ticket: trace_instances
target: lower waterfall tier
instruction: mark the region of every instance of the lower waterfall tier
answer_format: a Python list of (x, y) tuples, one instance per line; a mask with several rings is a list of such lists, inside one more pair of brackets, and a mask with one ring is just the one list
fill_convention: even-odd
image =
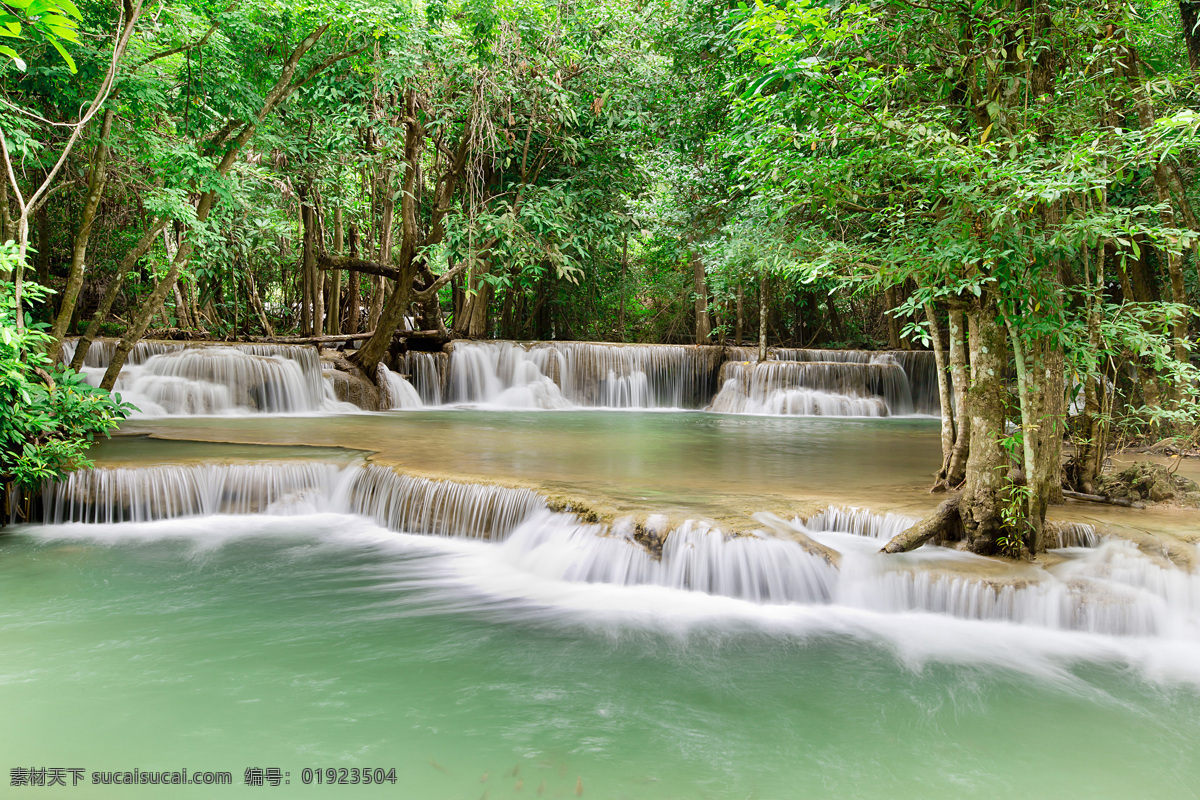
[(293, 516), (339, 514), (363, 518), (393, 533), (487, 541), (489, 557), (512, 571), (545, 580), (620, 586), (654, 586), (770, 605), (830, 605), (888, 614), (921, 611), (959, 618), (1110, 635), (1177, 638), (1200, 641), (1200, 575), (1144, 554), (1126, 540), (1099, 541), (1080, 525), (1074, 541), (1094, 547), (1062, 549), (1050, 565), (1016, 567), (998, 573), (992, 560), (929, 545), (903, 558), (878, 554), (881, 544), (914, 521), (910, 518), (833, 508), (806, 521), (765, 519), (734, 532), (699, 519), (669, 525), (664, 517), (586, 524), (571, 514), (552, 511), (540, 495), (527, 489), (414, 477), (377, 465), (341, 465), (296, 461), (278, 463), (109, 468), (77, 473), (44, 489), (46, 524), (88, 523), (63, 529), (83, 537), (91, 527), (118, 535), (122, 529), (187, 518), (217, 520), (240, 515)]

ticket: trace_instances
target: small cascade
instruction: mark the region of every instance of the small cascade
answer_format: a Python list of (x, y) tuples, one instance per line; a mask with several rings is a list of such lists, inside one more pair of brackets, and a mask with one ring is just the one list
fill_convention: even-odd
[(722, 348), (705, 346), (618, 345), (572, 342), (538, 344), (537, 349), (552, 350), (557, 358), (558, 372), (564, 395), (576, 405), (612, 408), (694, 408), (703, 406), (716, 389), (715, 378), (724, 355)]
[(510, 342), (456, 342), (452, 345), (449, 368), (449, 402), (519, 409), (564, 409), (570, 407), (559, 387), (547, 373), (552, 364), (551, 353), (545, 350), (531, 351), (521, 345)]
[(362, 515), (391, 530), (417, 534), (474, 538), (504, 538), (532, 513), (547, 508), (544, 500), (533, 491), (489, 485), (440, 481), (401, 475), (381, 465), (342, 466), (317, 462), (293, 461), (280, 463), (169, 465), (140, 468), (103, 468), (73, 472), (62, 480), (43, 485), (43, 519), (50, 524), (73, 522), (100, 524), (153, 522), (159, 520), (227, 514), (238, 515), (268, 513), (281, 515), (326, 512)]
[(731, 536), (703, 522), (688, 521), (667, 534), (660, 559), (656, 559), (640, 545), (625, 535), (609, 536), (602, 526), (565, 523), (562, 515), (543, 514), (523, 525), (502, 545), (507, 556), (519, 569), (557, 580), (630, 586), (650, 585), (731, 597), (764, 604), (803, 603), (825, 603), (831, 599), (838, 579), (835, 568), (790, 542), (757, 535)]
[(45, 483), (42, 491), (44, 519), (49, 523), (138, 523), (183, 517), (225, 514), (288, 513), (289, 509), (304, 514), (332, 495), (342, 469), (335, 465), (314, 462), (295, 461), (278, 464), (221, 464), (167, 465), (139, 468), (102, 468), (72, 472), (60, 481)]
[[(174, 416), (306, 413), (322, 410), (342, 410), (322, 375), (319, 357), (315, 348), (296, 345), (254, 344), (195, 344), (174, 342), (139, 341), (131, 351), (114, 389), (140, 409), (139, 416)], [(93, 385), (98, 385), (115, 352), (116, 344), (113, 340), (95, 340), (89, 348), (83, 371)], [(77, 341), (70, 340), (63, 343), (62, 356), (65, 361), (73, 357)]]
[(437, 406), (443, 403), (444, 392), (449, 356), (444, 353), (435, 353), (410, 351), (401, 355), (397, 362), (397, 368), (407, 379), (419, 394), (422, 404), (428, 406)]
[(801, 523), (802, 527), (813, 533), (826, 532), (843, 532), (887, 542), (900, 533), (917, 523), (918, 519), (895, 513), (879, 513), (856, 507), (843, 507), (831, 506)]
[(935, 354), (931, 351), (893, 351), (889, 354), (904, 370), (911, 386), (914, 411), (918, 414), (935, 416), (940, 415), (940, 402)]
[(455, 342), (451, 350), (448, 386), (448, 402), (524, 408), (568, 408), (573, 406), (611, 408), (685, 408), (702, 406), (715, 388), (715, 378), (723, 353), (722, 348), (657, 345), (616, 345), (574, 342), (545, 342), (528, 345), (509, 342)]
[(889, 351), (835, 350), (821, 349), (773, 348), (771, 352), (773, 358), (780, 361), (815, 362), (855, 364), (895, 363), (904, 371), (909, 387), (913, 414), (938, 415), (940, 411), (935, 357), (933, 351), (894, 350)]
[(423, 402), (421, 397), (413, 386), (405, 378), (390, 371), (382, 362), (378, 368), (384, 404), (389, 409), (415, 409), (423, 407)]
[(1082, 523), (1062, 523), (1052, 522), (1047, 525), (1046, 531), (1052, 541), (1046, 545), (1050, 547), (1061, 548), (1073, 547), (1094, 548), (1099, 546), (1101, 539), (1093, 525)]
[(718, 412), (813, 416), (879, 417), (914, 413), (911, 388), (903, 368), (893, 361), (881, 360), (864, 363), (850, 362), (768, 361), (759, 363), (727, 362), (722, 369), (722, 389), (708, 409)]
[(353, 471), (336, 504), (340, 509), (372, 518), (379, 525), (391, 530), (426, 535), (483, 539), (503, 539), (535, 512), (546, 509), (546, 503), (541, 496), (527, 489), (517, 489), (487, 484), (460, 483), (400, 475), (386, 467), (370, 465)]

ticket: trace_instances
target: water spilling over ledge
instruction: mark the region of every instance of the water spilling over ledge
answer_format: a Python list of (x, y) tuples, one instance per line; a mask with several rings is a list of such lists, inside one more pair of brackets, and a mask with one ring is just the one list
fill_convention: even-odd
[[(378, 386), (357, 385), (347, 373), (324, 369), (317, 350), (308, 346), (141, 341), (134, 347), (115, 388), (141, 409), (139, 416), (216, 416), (400, 409), (469, 405), (500, 409), (706, 409), (730, 413), (871, 417), (938, 413), (936, 381), (931, 353), (771, 349), (768, 362), (754, 363), (757, 351), (732, 346), (624, 345), (582, 342), (451, 342), (443, 353), (405, 352), (381, 367)], [(114, 340), (93, 341), (83, 367), (91, 382), (98, 383), (116, 348)], [(77, 343), (71, 339), (63, 344), (62, 359), (70, 360)]]
[[(334, 399), (332, 385), (324, 379), (317, 350), (305, 346), (244, 343), (191, 343), (140, 341), (134, 347), (113, 389), (139, 408), (138, 416), (211, 416), (257, 414), (289, 414), (354, 410)], [(97, 386), (117, 347), (113, 340), (95, 340), (86, 353), (83, 370), (92, 384)], [(63, 343), (62, 360), (68, 361), (74, 356), (77, 340), (68, 340)]]
[[(878, 555), (879, 544), (913, 522), (909, 517), (833, 507), (803, 522), (732, 532), (706, 521), (585, 523), (572, 514), (552, 511), (544, 498), (533, 490), (403, 475), (379, 464), (273, 463), (111, 468), (80, 472), (44, 488), (45, 520), (51, 527), (70, 522), (115, 525), (218, 515), (296, 516), (317, 513), (349, 514), (398, 533), (484, 541), (479, 556), (515, 572), (543, 580), (623, 586), (651, 586), (732, 598), (759, 605), (829, 605), (887, 614), (921, 612), (961, 618), (1117, 636), (1164, 637), (1200, 641), (1200, 575), (1144, 554), (1128, 541), (1110, 540), (1090, 549), (1074, 548), (1057, 552), (1045, 566), (1015, 566), (931, 545), (902, 557)], [(840, 554), (835, 564), (804, 543), (813, 541)], [(1067, 537), (1095, 544), (1095, 533), (1082, 525)]]

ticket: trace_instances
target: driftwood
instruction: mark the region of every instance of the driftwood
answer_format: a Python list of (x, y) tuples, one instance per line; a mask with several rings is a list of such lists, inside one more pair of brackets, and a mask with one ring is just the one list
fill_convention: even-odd
[(916, 524), (893, 537), (880, 551), (886, 553), (899, 553), (913, 550), (942, 533), (949, 532), (959, 523), (959, 503), (960, 495), (956, 494), (942, 502), (934, 512)]
[(1140, 509), (1146, 508), (1144, 504), (1124, 498), (1112, 498), (1101, 495), (1089, 494), (1075, 491), (1063, 490), (1063, 495), (1070, 498), (1097, 503), (1131, 508)]

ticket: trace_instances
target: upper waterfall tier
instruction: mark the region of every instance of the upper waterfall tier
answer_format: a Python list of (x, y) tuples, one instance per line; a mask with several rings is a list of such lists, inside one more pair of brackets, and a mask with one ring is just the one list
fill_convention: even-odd
[(663, 345), (619, 345), (579, 342), (545, 342), (528, 344), (508, 342), (454, 342), (449, 348), (450, 354), (443, 396), (447, 402), (523, 408), (599, 407), (604, 408), (698, 408), (705, 404), (715, 390), (717, 372), (724, 355), (722, 347), (694, 347)]
[[(440, 353), (406, 352), (381, 366), (377, 388), (379, 397), (363, 408), (410, 409), (451, 405), (472, 405), (503, 409), (708, 409), (719, 412), (866, 417), (938, 413), (936, 374), (932, 353), (770, 349), (767, 361), (757, 363), (757, 350), (740, 347), (549, 342), (455, 341)], [(317, 350), (308, 346), (142, 341), (131, 352), (115, 388), (145, 416), (288, 414), (358, 410), (338, 401), (331, 379), (324, 378)], [(117, 346), (113, 340), (96, 340), (89, 349), (82, 370), (97, 385)], [(63, 344), (63, 360), (74, 356), (75, 340)]]
[[(534, 343), (457, 341), (448, 346), (446, 354), (409, 352), (398, 359), (397, 371), (407, 376), (425, 405), (470, 404), (499, 408), (550, 409), (581, 407), (622, 409), (709, 408), (716, 411), (785, 414), (835, 414), (841, 416), (877, 416), (939, 413), (933, 353), (772, 349), (760, 376), (744, 363), (756, 358), (756, 349), (728, 347), (668, 345), (621, 345), (581, 342), (546, 342)], [(743, 379), (737, 393), (728, 381), (735, 376)]]
[(779, 349), (772, 352), (767, 361), (727, 361), (721, 369), (721, 390), (710, 406), (710, 410), (731, 413), (868, 417), (939, 413), (935, 366), (930, 353), (809, 350)]
[[(113, 389), (139, 409), (137, 416), (179, 416), (310, 413), (322, 410), (353, 410), (349, 405), (337, 403), (323, 374), (317, 351), (309, 346), (231, 343), (211, 344), (141, 341), (131, 351)], [(116, 350), (116, 341), (96, 339), (86, 353), (83, 370), (92, 384), (97, 386)], [(69, 340), (63, 343), (62, 360), (69, 361), (74, 355), (77, 341)]]

